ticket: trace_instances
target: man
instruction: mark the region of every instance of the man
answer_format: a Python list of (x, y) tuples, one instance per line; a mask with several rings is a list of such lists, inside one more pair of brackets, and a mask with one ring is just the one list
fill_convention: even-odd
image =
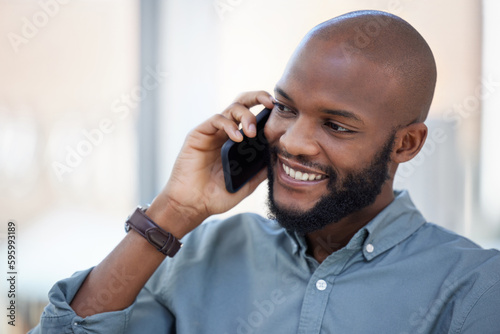
[[(393, 180), (398, 164), (412, 159), (422, 147), (428, 131), (424, 124), (432, 99), (436, 77), (435, 62), (427, 43), (408, 23), (390, 14), (373, 11), (359, 11), (337, 17), (314, 28), (301, 42), (276, 86), (274, 98), (265, 92), (251, 92), (242, 95), (222, 113), (207, 120), (189, 134), (177, 160), (168, 183), (144, 214), (165, 233), (150, 238), (160, 238), (158, 253), (141, 224), (150, 224), (139, 210), (129, 220), (131, 230), (111, 254), (97, 266), (56, 284), (49, 295), (51, 301), (34, 333), (439, 333), (499, 333), (500, 326), (500, 256), (498, 251), (483, 250), (466, 239), (426, 222), (406, 193), (392, 191)], [(273, 221), (249, 213), (199, 225), (211, 215), (227, 211), (251, 193), (267, 176), (263, 170), (234, 195), (225, 191), (220, 154), (221, 145), (229, 138), (241, 142), (238, 124), (249, 137), (256, 135), (255, 118), (248, 108), (260, 104), (273, 110), (264, 130), (269, 143), (269, 205)], [(183, 240), (184, 247), (174, 257), (166, 259), (164, 254), (173, 255), (180, 245), (170, 235)]]

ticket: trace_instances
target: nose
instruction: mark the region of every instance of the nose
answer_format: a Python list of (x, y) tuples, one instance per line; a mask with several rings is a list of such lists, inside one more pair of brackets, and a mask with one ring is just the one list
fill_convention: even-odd
[(317, 132), (318, 130), (311, 121), (299, 118), (289, 126), (281, 136), (279, 141), (282, 147), (290, 154), (296, 156), (314, 156), (319, 154), (320, 148), (317, 139)]

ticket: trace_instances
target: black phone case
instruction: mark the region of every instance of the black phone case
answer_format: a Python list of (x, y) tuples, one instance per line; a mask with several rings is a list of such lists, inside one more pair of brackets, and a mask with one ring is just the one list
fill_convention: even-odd
[(260, 171), (266, 165), (265, 158), (268, 143), (264, 135), (264, 127), (272, 110), (265, 108), (256, 116), (257, 122), (257, 134), (254, 138), (250, 138), (244, 135), (242, 130), (239, 130), (243, 135), (244, 139), (239, 143), (229, 139), (224, 144), (221, 149), (222, 164), (224, 173), (225, 185), (228, 192), (233, 193), (237, 192), (241, 187)]

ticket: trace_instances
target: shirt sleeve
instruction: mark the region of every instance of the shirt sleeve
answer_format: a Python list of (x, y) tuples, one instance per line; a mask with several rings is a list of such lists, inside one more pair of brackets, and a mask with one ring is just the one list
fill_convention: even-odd
[[(142, 289), (135, 302), (124, 310), (100, 313), (83, 318), (77, 315), (69, 305), (85, 279), (92, 269), (74, 273), (72, 277), (57, 282), (49, 293), (49, 303), (44, 310), (39, 324), (27, 334), (48, 334), (73, 333), (77, 334), (90, 333), (122, 334), (167, 332), (173, 333), (174, 318), (168, 310), (156, 301), (153, 295), (147, 289)], [(102, 298), (105, 303), (105, 293), (95, 298)]]
[(467, 316), (460, 332), (458, 333), (465, 334), (475, 334), (479, 333), (484, 334), (496, 334), (500, 332), (500, 281), (497, 281), (493, 286), (483, 293), (476, 303), (473, 306)]

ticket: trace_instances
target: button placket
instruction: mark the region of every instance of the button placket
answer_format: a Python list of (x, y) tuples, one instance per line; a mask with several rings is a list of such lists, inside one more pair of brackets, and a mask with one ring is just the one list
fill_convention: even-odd
[(302, 305), (301, 316), (299, 323), (298, 333), (305, 334), (320, 333), (321, 326), (330, 295), (333, 285), (332, 277), (328, 275), (328, 282), (325, 275), (326, 273), (319, 270), (315, 275), (311, 276)]

